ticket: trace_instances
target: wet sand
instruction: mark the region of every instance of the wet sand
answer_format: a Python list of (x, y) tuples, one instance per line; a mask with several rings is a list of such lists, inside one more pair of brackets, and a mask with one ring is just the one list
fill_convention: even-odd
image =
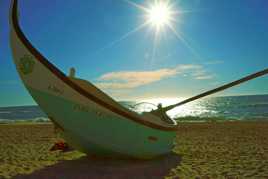
[(50, 152), (49, 150), (53, 144), (57, 139), (51, 124), (16, 124), (0, 125), (0, 178), (95, 178), (213, 178), (268, 178), (268, 122), (213, 122), (209, 123), (181, 123), (178, 131), (174, 153), (165, 157), (147, 161), (106, 160), (92, 159), (77, 151), (72, 151), (64, 153), (60, 152)]

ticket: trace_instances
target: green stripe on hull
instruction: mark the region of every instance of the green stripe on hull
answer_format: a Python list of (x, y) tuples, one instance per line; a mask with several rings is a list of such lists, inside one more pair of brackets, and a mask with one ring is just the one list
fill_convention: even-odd
[(176, 135), (174, 131), (162, 131), (145, 126), (124, 118), (110, 116), (106, 114), (102, 114), (98, 111), (94, 111), (91, 107), (84, 107), (78, 110), (80, 105), (66, 99), (36, 90), (28, 87), (31, 94), (43, 110), (65, 129), (65, 135), (67, 142), (86, 153), (105, 156), (114, 155), (123, 155), (136, 158), (151, 158), (171, 152), (173, 147), (173, 142)]

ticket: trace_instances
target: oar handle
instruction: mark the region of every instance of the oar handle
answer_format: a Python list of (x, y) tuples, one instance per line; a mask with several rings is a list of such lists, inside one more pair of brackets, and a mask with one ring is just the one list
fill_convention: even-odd
[(268, 74), (268, 67), (267, 69), (260, 71), (256, 73), (252, 74), (240, 79), (224, 85), (211, 90), (205, 92), (195, 96), (187, 99), (176, 104), (168, 106), (161, 110), (166, 112), (178, 106), (183, 105), (185, 104), (193, 101), (204, 97), (224, 90), (235, 86), (245, 82), (256, 78), (264, 75)]

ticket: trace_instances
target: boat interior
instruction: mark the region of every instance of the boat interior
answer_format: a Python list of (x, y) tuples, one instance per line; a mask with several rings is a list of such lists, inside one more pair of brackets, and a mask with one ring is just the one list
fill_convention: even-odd
[[(101, 99), (107, 103), (117, 107), (127, 112), (129, 112), (134, 113), (134, 111), (132, 111), (128, 109), (124, 106), (117, 102), (113, 99), (97, 88), (88, 81), (83, 79), (77, 78), (75, 75), (75, 69), (73, 68), (71, 68), (69, 74), (69, 79), (78, 85), (85, 90), (89, 92), (98, 98)], [(173, 127), (177, 124), (175, 120), (171, 119), (164, 111), (162, 113), (161, 110), (157, 110), (157, 112), (155, 112), (152, 108), (152, 111), (147, 112), (143, 112), (140, 114), (136, 113), (136, 111), (135, 114), (140, 116), (140, 120), (146, 121), (160, 125), (166, 127)]]

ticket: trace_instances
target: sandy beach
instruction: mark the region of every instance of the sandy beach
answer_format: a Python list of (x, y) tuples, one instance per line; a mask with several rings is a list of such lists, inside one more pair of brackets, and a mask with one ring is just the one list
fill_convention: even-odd
[(0, 125), (0, 178), (104, 178), (259, 178), (268, 178), (268, 122), (212, 122), (210, 123), (181, 123), (178, 131), (174, 153), (165, 157), (147, 161), (107, 160), (93, 159), (77, 151), (61, 152), (50, 152), (49, 150), (53, 144), (58, 139), (51, 124), (4, 124)]

